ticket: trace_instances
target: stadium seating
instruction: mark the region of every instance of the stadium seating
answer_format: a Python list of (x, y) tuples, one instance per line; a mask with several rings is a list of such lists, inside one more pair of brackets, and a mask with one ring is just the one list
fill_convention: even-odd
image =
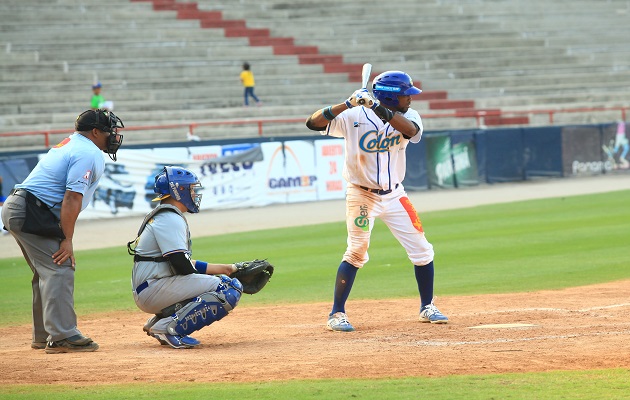
[[(630, 9), (627, 0), (560, 0), (552, 2), (541, 0), (439, 0), (428, 2), (401, 0), (394, 5), (373, 0), (359, 2), (263, 0), (138, 0), (115, 0), (97, 3), (80, 0), (2, 0), (0, 14), (0, 133), (71, 128), (76, 114), (89, 107), (92, 82), (101, 81), (105, 98), (115, 102), (115, 111), (128, 126), (161, 125), (221, 120), (302, 119), (318, 107), (342, 100), (357, 88), (362, 63), (371, 62), (376, 72), (397, 68), (409, 72), (424, 91), (413, 104), (423, 114), (447, 114), (459, 117), (425, 119), (426, 130), (471, 128), (476, 126), (475, 110), (488, 110), (487, 125), (528, 123), (537, 125), (548, 124), (548, 115), (499, 116), (500, 112), (591, 107), (627, 106), (630, 93), (630, 26), (627, 22)], [(256, 91), (264, 106), (242, 108), (242, 89), (238, 77), (243, 61), (249, 61), (256, 76)], [(194, 133), (203, 138), (245, 137), (259, 134), (255, 125), (199, 126)], [(125, 142), (185, 140), (187, 128), (177, 128), (128, 133)], [(605, 122), (620, 118), (619, 111), (559, 114), (554, 117), (557, 123)], [(309, 134), (300, 123), (265, 125), (265, 136)], [(34, 145), (32, 137), (0, 138), (2, 149)]]

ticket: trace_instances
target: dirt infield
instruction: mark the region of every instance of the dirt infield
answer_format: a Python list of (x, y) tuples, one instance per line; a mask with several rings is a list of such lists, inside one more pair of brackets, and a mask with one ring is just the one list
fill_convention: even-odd
[[(176, 350), (161, 346), (141, 331), (147, 315), (141, 312), (120, 312), (79, 316), (79, 328), (102, 346), (96, 353), (53, 355), (30, 349), (30, 325), (0, 328), (0, 384), (30, 383), (35, 384), (61, 383), (79, 385), (138, 382), (175, 382), (246, 381), (252, 378), (249, 372), (262, 364), (265, 368), (255, 380), (429, 376), (630, 367), (630, 296), (630, 280), (562, 290), (514, 294), (440, 297), (435, 304), (452, 319), (448, 325), (421, 324), (417, 319), (418, 299), (347, 302), (348, 314), (357, 331), (352, 333), (328, 332), (324, 326), (330, 303), (247, 307), (247, 296), (229, 317), (193, 335), (203, 343), (196, 349)], [(569, 179), (490, 186), (462, 191), (423, 192), (411, 196), (418, 211), (426, 211), (518, 200), (630, 189), (630, 177), (609, 176), (576, 180)], [(255, 226), (291, 226), (302, 221), (294, 216), (309, 211), (318, 223), (343, 220), (343, 202), (326, 202), (252, 209), (202, 213), (191, 218), (192, 231), (197, 236), (248, 230)], [(111, 246), (113, 237), (119, 245), (121, 235), (134, 234), (140, 219), (119, 221), (81, 221), (77, 249)], [(7, 236), (0, 239), (3, 250), (9, 246)]]
[[(452, 318), (448, 325), (433, 325), (417, 321), (417, 300), (349, 301), (347, 310), (358, 331), (350, 333), (329, 332), (323, 328), (329, 303), (267, 307), (238, 307), (230, 316), (195, 335), (203, 344), (196, 349), (176, 350), (162, 346), (141, 331), (145, 316), (142, 312), (101, 314), (80, 318), (80, 328), (100, 343), (101, 349), (94, 353), (51, 355), (30, 348), (30, 326), (0, 329), (0, 384), (29, 383), (35, 384), (62, 383), (78, 385), (137, 382), (193, 382), (302, 379), (428, 376), (606, 368), (630, 368), (630, 322), (627, 317), (630, 311), (630, 280), (565, 290), (515, 294), (438, 298), (439, 307)], [(513, 328), (477, 328), (489, 324), (517, 324), (532, 325)]]

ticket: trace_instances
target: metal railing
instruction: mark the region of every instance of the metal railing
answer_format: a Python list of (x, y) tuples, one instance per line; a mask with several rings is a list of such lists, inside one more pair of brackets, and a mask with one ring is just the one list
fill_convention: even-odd
[[(562, 109), (546, 109), (515, 111), (462, 109), (450, 113), (430, 114), (422, 114), (422, 119), (457, 118), (475, 118), (478, 128), (493, 124), (486, 124), (488, 118), (519, 116), (527, 116), (545, 114), (549, 116), (549, 124), (554, 125), (555, 114), (570, 113), (616, 112), (620, 113), (621, 120), (625, 121), (630, 107), (619, 106), (617, 107), (602, 107)], [(143, 131), (165, 129), (187, 128), (190, 134), (194, 134), (195, 129), (199, 127), (231, 125), (257, 125), (258, 136), (264, 136), (264, 126), (270, 124), (305, 123), (306, 117), (301, 118), (238, 120), (228, 120), (157, 125), (149, 125), (126, 127), (123, 131)], [(0, 138), (22, 136), (44, 136), (44, 144), (46, 148), (50, 148), (50, 135), (68, 133), (72, 133), (74, 129), (53, 129), (32, 131), (0, 133)]]

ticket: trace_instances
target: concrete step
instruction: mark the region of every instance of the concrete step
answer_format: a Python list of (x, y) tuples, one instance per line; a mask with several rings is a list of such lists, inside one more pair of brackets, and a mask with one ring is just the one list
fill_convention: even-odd
[[(80, 38), (83, 40), (95, 40), (95, 42), (117, 40), (123, 40), (131, 38), (137, 39), (178, 40), (186, 39), (192, 41), (209, 37), (220, 37), (225, 35), (222, 29), (205, 29), (201, 30), (197, 21), (180, 21), (176, 26), (165, 26), (164, 28), (154, 27), (144, 27), (129, 21), (126, 27), (120, 27), (114, 30), (94, 31), (86, 30), (85, 26), (74, 29), (62, 24), (45, 27), (40, 26), (40, 29), (28, 30), (2, 31), (2, 41), (28, 42), (49, 41), (52, 37), (58, 40), (76, 40)], [(28, 37), (24, 37), (25, 32), (28, 32)]]
[(620, 86), (629, 86), (625, 83), (630, 82), (630, 71), (624, 71), (614, 72), (606, 71), (599, 73), (587, 70), (582, 72), (566, 73), (562, 73), (562, 71), (546, 74), (514, 76), (494, 76), (475, 78), (462, 78), (454, 76), (444, 79), (433, 77), (426, 80), (424, 87), (434, 90), (439, 87), (446, 88), (455, 92), (461, 88), (476, 89), (480, 90), (487, 89), (493, 90), (499, 88), (516, 88), (520, 85), (524, 86), (537, 85), (543, 85), (572, 84), (578, 88), (582, 87), (581, 82), (597, 82), (602, 83), (607, 82), (612, 83), (616, 83)]
[[(188, 82), (187, 87), (176, 86), (164, 88), (157, 88), (140, 85), (124, 85), (106, 81), (102, 94), (107, 97), (134, 100), (156, 101), (170, 99), (199, 99), (206, 98), (213, 93), (222, 93), (221, 97), (232, 95), (242, 96), (243, 89), (238, 80), (238, 73), (232, 75), (230, 79), (215, 79), (207, 78), (200, 81)], [(341, 87), (356, 88), (358, 84), (349, 82), (344, 74), (330, 74), (324, 83), (313, 79), (315, 75), (302, 74), (282, 77), (277, 75), (264, 75), (257, 79), (256, 91), (271, 93), (277, 96), (302, 93), (317, 93)], [(49, 104), (59, 100), (59, 94), (58, 90), (52, 90), (45, 85), (34, 85), (27, 90), (17, 85), (13, 87), (0, 87), (0, 94), (11, 94), (11, 96), (0, 96), (0, 104), (7, 103), (36, 103)], [(89, 84), (84, 83), (77, 88), (63, 90), (63, 102), (84, 101), (92, 96)], [(21, 89), (18, 93), (12, 92), (16, 87)]]
[[(151, 125), (174, 123), (190, 123), (204, 121), (255, 119), (266, 118), (283, 119), (296, 117), (305, 119), (316, 110), (327, 104), (337, 103), (341, 101), (335, 97), (334, 101), (328, 101), (322, 102), (318, 99), (289, 102), (285, 104), (276, 105), (267, 103), (263, 98), (263, 107), (244, 107), (240, 105), (234, 106), (225, 105), (220, 108), (162, 109), (154, 108), (143, 111), (136, 111), (125, 109), (116, 109), (115, 113), (122, 119), (126, 126)], [(76, 116), (86, 107), (79, 107), (74, 110), (66, 112), (51, 112), (51, 111), (26, 114), (7, 115), (0, 118), (0, 132), (12, 132), (26, 130), (51, 129), (64, 129), (69, 127), (68, 122), (72, 124)], [(413, 107), (422, 114), (430, 112), (425, 106), (426, 102), (414, 101)], [(452, 114), (452, 110), (431, 110), (430, 114)], [(20, 126), (29, 127), (24, 129), (19, 129)], [(145, 121), (151, 121), (148, 125)]]
[(62, 33), (76, 33), (83, 31), (86, 37), (101, 37), (109, 32), (119, 34), (126, 31), (144, 30), (147, 31), (155, 30), (155, 26), (161, 26), (165, 29), (198, 29), (200, 25), (198, 20), (178, 20), (170, 18), (151, 20), (135, 19), (106, 21), (108, 30), (90, 30), (94, 23), (89, 19), (77, 19), (70, 25), (62, 18), (58, 19), (53, 19), (43, 25), (38, 19), (31, 22), (27, 21), (0, 20), (0, 32), (28, 32), (35, 37), (49, 32)]
[[(203, 60), (188, 62), (188, 66), (181, 65), (168, 65), (164, 62), (127, 64), (120, 65), (114, 64), (88, 64), (68, 66), (64, 73), (64, 63), (50, 63), (45, 66), (41, 65), (35, 67), (31, 66), (22, 68), (3, 68), (0, 72), (0, 81), (27, 81), (34, 80), (49, 81), (54, 80), (91, 82), (97, 80), (104, 82), (117, 80), (131, 81), (137, 79), (151, 79), (158, 81), (165, 79), (177, 78), (194, 80), (212, 75), (223, 76), (238, 83), (238, 74), (233, 73), (234, 69), (221, 68)], [(256, 76), (273, 75), (290, 76), (291, 74), (322, 73), (322, 65), (299, 65), (290, 63), (282, 64), (265, 64), (259, 63), (252, 67)], [(235, 62), (231, 60), (230, 65)]]
[(521, 96), (517, 95), (476, 99), (476, 106), (480, 108), (499, 108), (503, 109), (510, 107), (525, 109), (534, 106), (548, 108), (566, 108), (573, 107), (574, 104), (582, 103), (589, 104), (593, 107), (597, 107), (605, 104), (609, 106), (628, 106), (627, 98), (630, 98), (630, 87), (624, 91), (608, 92), (575, 93), (567, 94), (548, 94)]
[[(600, 104), (620, 102), (629, 81), (630, 49), (622, 39), (628, 36), (623, 10), (629, 10), (628, 1), (560, 0), (556, 2), (533, 0), (529, 2), (476, 0), (463, 2), (451, 0), (422, 4), (412, 0), (401, 0), (395, 7), (372, 0), (359, 3), (318, 2), (287, 2), (283, 0), (199, 0), (196, 7), (181, 0), (169, 11), (152, 12), (158, 3), (114, 0), (114, 10), (106, 16), (109, 29), (102, 33), (86, 27), (90, 20), (63, 21), (66, 17), (101, 11), (112, 3), (86, 3), (81, 0), (5, 0), (0, 6), (0, 52), (4, 46), (6, 57), (0, 57), (0, 126), (21, 123), (30, 126), (61, 123), (61, 115), (74, 119), (77, 107), (83, 107), (83, 92), (88, 99), (90, 83), (97, 78), (106, 84), (105, 94), (116, 101), (117, 112), (133, 124), (144, 121), (170, 121), (191, 118), (208, 119), (249, 115), (290, 115), (294, 103), (304, 103), (304, 92), (309, 94), (310, 107), (320, 107), (323, 101), (339, 101), (341, 93), (357, 85), (343, 80), (350, 74), (356, 79), (355, 66), (371, 61), (375, 71), (401, 69), (411, 73), (424, 90), (449, 90), (449, 99), (413, 102), (424, 112), (448, 113), (453, 110), (438, 107), (473, 104), (478, 108), (502, 104), (506, 107), (567, 106), (566, 102)], [(241, 104), (241, 89), (236, 78), (244, 57), (254, 62), (258, 94), (266, 103), (259, 110), (228, 106)], [(43, 121), (52, 110), (43, 108), (63, 92), (65, 113), (51, 113), (50, 122)], [(332, 63), (321, 66), (312, 55), (277, 56), (295, 51), (324, 53)], [(82, 59), (82, 53), (98, 51), (106, 47), (110, 58), (93, 61)], [(269, 29), (275, 39), (242, 37), (225, 39), (224, 35), (267, 35)], [(232, 26), (248, 27), (236, 33), (235, 28), (201, 30), (201, 26)], [(193, 16), (195, 8), (205, 11), (203, 20), (177, 18)], [(4, 111), (18, 112), (16, 102), (29, 102), (18, 111), (28, 113), (12, 117)], [(40, 24), (33, 10), (48, 19), (50, 24)], [(372, 26), (368, 33), (361, 27)], [(235, 126), (233, 134), (242, 134)]]

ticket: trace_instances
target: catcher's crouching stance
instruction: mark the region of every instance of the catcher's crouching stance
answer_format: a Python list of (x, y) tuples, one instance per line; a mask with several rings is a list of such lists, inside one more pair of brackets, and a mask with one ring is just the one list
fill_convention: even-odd
[(184, 212), (198, 213), (202, 194), (196, 193), (202, 186), (194, 173), (184, 168), (167, 166), (155, 179), (154, 189), (160, 204), (146, 216), (139, 229), (137, 238), (128, 244), (129, 253), (134, 256), (132, 283), (134, 300), (141, 310), (155, 315), (149, 318), (143, 329), (149, 336), (155, 337), (162, 345), (168, 345), (174, 348), (192, 348), (201, 343), (188, 335), (223, 318), (237, 306), (242, 293), (255, 294), (266, 285), (273, 273), (274, 268), (265, 259), (233, 264), (213, 264), (191, 259), (191, 246), (190, 233)]

